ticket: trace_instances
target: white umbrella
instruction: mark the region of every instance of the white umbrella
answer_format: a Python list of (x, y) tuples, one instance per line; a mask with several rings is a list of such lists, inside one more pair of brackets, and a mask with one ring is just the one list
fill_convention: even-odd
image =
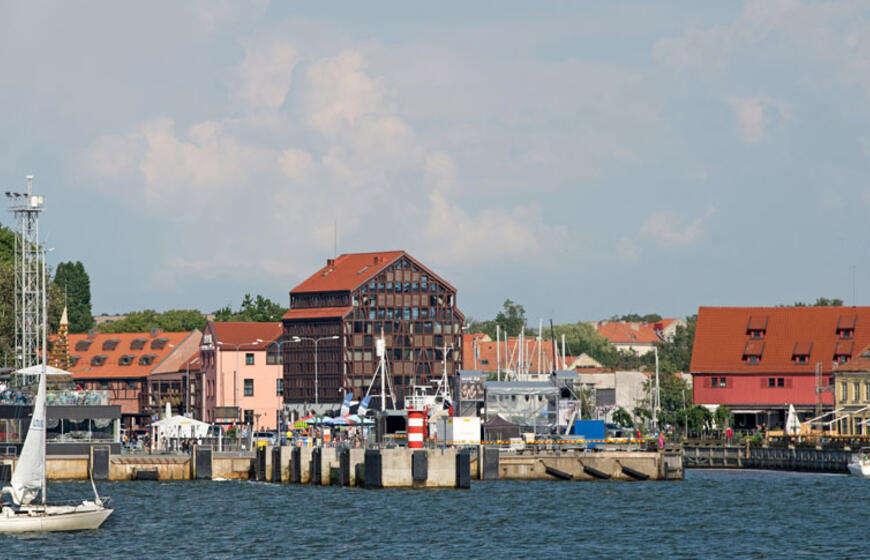
[(799, 420), (795, 410), (793, 404), (790, 404), (786, 421), (786, 425), (785, 427), (787, 435), (800, 435), (801, 431), (801, 423)]

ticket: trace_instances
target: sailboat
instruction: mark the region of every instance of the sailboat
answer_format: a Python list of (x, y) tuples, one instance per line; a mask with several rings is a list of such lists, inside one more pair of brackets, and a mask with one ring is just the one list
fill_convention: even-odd
[[(79, 504), (59, 505), (49, 505), (46, 501), (46, 380), (48, 372), (43, 364), (19, 372), (39, 375), (39, 383), (30, 425), (9, 486), (3, 488), (3, 492), (12, 495), (12, 505), (4, 503), (0, 511), (0, 533), (71, 531), (98, 528), (112, 512), (98, 494), (92, 476), (90, 480), (95, 496), (93, 500), (84, 500)], [(36, 503), (37, 497), (42, 498)]]

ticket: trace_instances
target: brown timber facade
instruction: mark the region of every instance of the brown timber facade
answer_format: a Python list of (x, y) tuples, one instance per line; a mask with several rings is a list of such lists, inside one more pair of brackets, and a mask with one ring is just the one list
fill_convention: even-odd
[[(283, 352), (284, 402), (290, 404), (315, 403), (315, 344), (311, 339), (316, 339), (317, 400), (321, 403), (339, 403), (346, 391), (352, 391), (355, 398), (363, 397), (378, 366), (375, 343), (383, 329), (386, 346), (386, 360), (399, 404), (414, 385), (425, 385), (441, 376), (445, 346), (447, 350), (446, 369), (450, 377), (460, 368), (463, 315), (456, 306), (456, 289), (403, 251), (380, 253), (347, 254), (327, 261), (327, 265), (290, 292), (291, 309), (283, 316)], [(298, 342), (290, 342), (296, 336), (303, 339)]]

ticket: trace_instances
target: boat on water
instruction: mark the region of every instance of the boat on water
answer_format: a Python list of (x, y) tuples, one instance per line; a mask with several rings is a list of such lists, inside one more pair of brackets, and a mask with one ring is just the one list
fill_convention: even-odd
[(870, 478), (870, 447), (862, 447), (857, 453), (853, 454), (851, 461), (848, 464), (848, 469), (851, 475), (867, 478)]
[(68, 504), (47, 504), (46, 497), (46, 380), (48, 369), (58, 371), (43, 364), (22, 370), (17, 373), (39, 374), (39, 383), (30, 425), (9, 486), (3, 488), (3, 493), (11, 495), (12, 503), (4, 503), (0, 509), (0, 533), (49, 532), (97, 529), (113, 511), (108, 506), (109, 499), (101, 500), (91, 475), (91, 483), (94, 493), (94, 499)]

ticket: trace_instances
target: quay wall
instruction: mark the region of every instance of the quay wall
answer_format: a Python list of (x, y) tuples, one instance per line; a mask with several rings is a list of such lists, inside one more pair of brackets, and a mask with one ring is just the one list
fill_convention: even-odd
[(853, 452), (849, 450), (830, 450), (800, 447), (774, 448), (751, 446), (687, 446), (682, 449), (685, 468), (733, 468), (835, 473), (848, 473), (847, 467)]
[[(493, 447), (408, 449), (404, 448), (372, 449), (349, 449), (276, 446), (263, 449), (253, 456), (215, 453), (208, 449), (196, 450), (196, 462), (188, 455), (111, 456), (107, 453), (88, 456), (53, 456), (47, 458), (47, 477), (51, 481), (86, 480), (92, 468), (95, 479), (117, 481), (143, 479), (171, 480), (250, 479), (280, 483), (356, 486), (371, 488), (468, 488), (471, 480), (678, 480), (683, 478), (683, 456), (680, 452), (608, 451), (597, 452), (540, 450), (508, 451)], [(4, 463), (14, 466), (15, 459), (4, 459)]]

